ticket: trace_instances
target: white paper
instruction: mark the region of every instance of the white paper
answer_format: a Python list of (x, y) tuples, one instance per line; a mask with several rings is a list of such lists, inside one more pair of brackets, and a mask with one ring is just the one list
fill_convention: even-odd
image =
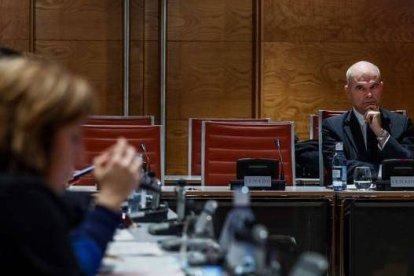
[(121, 258), (105, 258), (103, 264), (101, 272), (108, 272), (112, 275), (127, 273), (133, 273), (133, 275), (167, 275), (171, 276), (176, 275), (185, 275), (182, 271), (180, 267), (180, 263), (176, 257), (169, 256), (147, 257), (128, 256)]
[(157, 243), (144, 242), (128, 241), (123, 241), (121, 242), (115, 242), (109, 243), (106, 251), (106, 255), (117, 257), (132, 256), (161, 256), (165, 253), (162, 251)]
[(129, 230), (123, 229), (118, 229), (115, 234), (113, 240), (116, 241), (133, 241), (135, 240), (133, 235), (131, 234)]

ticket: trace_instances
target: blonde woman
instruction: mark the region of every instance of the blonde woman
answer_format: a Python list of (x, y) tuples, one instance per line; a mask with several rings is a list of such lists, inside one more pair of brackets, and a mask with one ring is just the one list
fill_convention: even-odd
[(137, 151), (122, 138), (115, 145), (104, 152), (94, 160), (96, 178), (100, 184), (100, 190), (92, 207), (80, 225), (73, 225), (70, 210), (65, 204), (62, 197), (67, 181), (72, 176), (72, 168), (83, 156), (82, 134), (80, 125), (83, 118), (91, 112), (93, 100), (91, 89), (86, 81), (49, 62), (18, 57), (11, 59), (0, 59), (0, 215), (2, 219), (0, 230), (0, 263), (3, 271), (12, 271), (17, 274), (68, 275), (76, 275), (81, 274), (92, 275), (97, 272), (107, 244), (120, 221), (120, 206), (129, 193), (135, 188), (140, 179), (142, 161), (135, 158)]

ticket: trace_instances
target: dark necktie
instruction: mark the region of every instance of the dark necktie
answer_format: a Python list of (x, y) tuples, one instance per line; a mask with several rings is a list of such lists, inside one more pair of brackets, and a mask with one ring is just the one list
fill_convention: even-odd
[(368, 125), (367, 126), (367, 157), (371, 162), (375, 162), (378, 148), (378, 143), (376, 137), (376, 136)]

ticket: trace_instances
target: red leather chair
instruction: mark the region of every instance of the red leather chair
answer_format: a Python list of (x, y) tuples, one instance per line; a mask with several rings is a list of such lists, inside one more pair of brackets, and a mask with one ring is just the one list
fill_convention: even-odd
[(203, 121), (232, 122), (269, 122), (271, 118), (254, 119), (256, 118), (189, 118), (188, 133), (188, 175), (201, 175), (201, 140), (202, 132), (201, 130)]
[(228, 185), (230, 181), (236, 179), (236, 163), (239, 158), (264, 158), (279, 159), (277, 150), (275, 146), (275, 138), (279, 138), (281, 142), (281, 151), (283, 156), (285, 177), (288, 185), (295, 185), (295, 175), (294, 134), (294, 122), (248, 123), (237, 122), (231, 123), (204, 121), (202, 128), (202, 185)]
[[(119, 137), (125, 137), (130, 143), (136, 147), (138, 151), (141, 151), (140, 145), (145, 143), (149, 159), (150, 166), (155, 175), (162, 180), (164, 177), (164, 150), (162, 150), (162, 126), (158, 125), (146, 125), (142, 126), (132, 125), (83, 125), (85, 152), (85, 167), (92, 164), (93, 158), (107, 148), (114, 144)], [(81, 185), (90, 185), (91, 181), (87, 177), (83, 180), (76, 184)]]
[(322, 124), (323, 120), (334, 116), (340, 115), (348, 111), (326, 110), (319, 110), (318, 115), (318, 127), (319, 147), (319, 176), (320, 184), (321, 186), (325, 185), (324, 180), (326, 177), (326, 173), (323, 162), (322, 140)]
[(309, 123), (310, 128), (309, 139), (318, 139), (318, 115), (314, 114), (310, 114)]
[(89, 116), (84, 123), (86, 125), (154, 125), (154, 116), (150, 115), (138, 116), (113, 116), (99, 115), (95, 115), (93, 116)]

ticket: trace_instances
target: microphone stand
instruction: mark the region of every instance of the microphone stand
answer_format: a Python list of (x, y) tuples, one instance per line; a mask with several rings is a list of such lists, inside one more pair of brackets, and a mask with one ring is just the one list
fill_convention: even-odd
[[(207, 200), (201, 213), (196, 217), (188, 217), (185, 223), (185, 229), (192, 229), (189, 235), (186, 231), (182, 233), (183, 238), (179, 237), (162, 240), (160, 243), (161, 248), (168, 251), (176, 251), (181, 250), (183, 254), (187, 254), (188, 263), (191, 265), (197, 265), (216, 264), (221, 261), (223, 256), (221, 248), (217, 241), (214, 240), (214, 232), (213, 217), (218, 206), (217, 200)], [(191, 223), (191, 227), (187, 226)]]
[[(141, 194), (141, 197), (145, 197), (142, 201), (144, 203), (138, 211), (130, 213), (129, 215), (132, 220), (136, 222), (161, 222), (167, 220), (168, 216), (168, 205), (160, 203), (161, 192), (161, 188), (162, 184), (160, 180), (155, 177), (155, 173), (151, 171), (150, 166), (150, 161), (147, 149), (145, 144), (141, 143), (140, 147), (142, 150), (145, 157), (146, 163), (144, 170), (144, 175), (139, 186), (143, 191)], [(152, 198), (150, 206), (148, 208), (146, 201), (146, 192), (149, 191)]]
[(284, 169), (284, 165), (283, 158), (281, 151), (281, 146), (280, 139), (278, 138), (275, 139), (275, 144), (277, 148), (280, 162), (281, 163), (281, 167), (280, 180), (285, 181)]
[(162, 223), (154, 224), (149, 226), (148, 232), (153, 235), (174, 235), (178, 236), (181, 235), (183, 230), (185, 217), (185, 209), (186, 205), (185, 188), (186, 183), (183, 179), (179, 179), (177, 184), (176, 191), (177, 204), (176, 211), (177, 215), (177, 219), (172, 220)]
[[(129, 215), (130, 219), (136, 222), (161, 222), (167, 220), (168, 216), (168, 206), (165, 202), (164, 204), (160, 203), (161, 191), (161, 184), (160, 180), (156, 178), (154, 172), (145, 172), (144, 176), (140, 185), (140, 188), (151, 192), (152, 198), (151, 203), (149, 207), (145, 206), (140, 208), (137, 212), (131, 212)], [(146, 196), (146, 193), (142, 193), (141, 197), (142, 196)]]
[(275, 138), (274, 142), (277, 149), (280, 163), (280, 169), (281, 167), (280, 173), (279, 180), (275, 180), (271, 181), (276, 183), (275, 184), (279, 187), (283, 187), (283, 191), (285, 189), (286, 183), (284, 169), (284, 163), (282, 154), (281, 149), (281, 143), (279, 138)]
[(145, 169), (147, 172), (151, 172), (150, 163), (150, 159), (148, 154), (147, 149), (145, 144), (141, 143), (140, 146), (141, 149), (145, 157), (146, 164)]

